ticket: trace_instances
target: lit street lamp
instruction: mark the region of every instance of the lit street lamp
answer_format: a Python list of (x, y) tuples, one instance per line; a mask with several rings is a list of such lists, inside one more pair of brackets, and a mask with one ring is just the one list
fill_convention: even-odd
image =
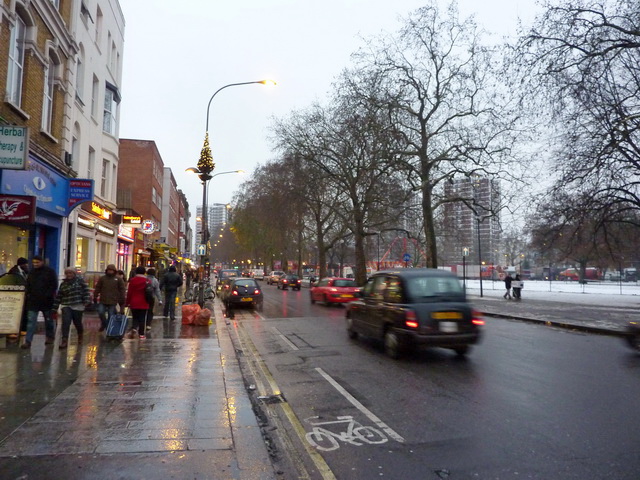
[[(272, 85), (277, 83), (272, 80), (262, 80), (258, 81), (244, 82), (228, 84), (216, 90), (209, 100), (207, 107), (206, 126), (206, 130), (204, 143), (197, 166), (186, 169), (187, 172), (196, 173), (202, 182), (203, 188), (202, 218), (201, 229), (201, 244), (204, 244), (204, 255), (201, 255), (201, 266), (203, 270), (201, 281), (208, 280), (208, 272), (206, 272), (205, 261), (208, 255), (208, 239), (207, 210), (208, 206), (207, 201), (207, 182), (216, 176), (224, 174), (237, 173), (241, 173), (241, 170), (222, 172), (212, 175), (215, 165), (209, 144), (209, 118), (210, 106), (214, 97), (222, 90), (229, 87), (253, 84)], [(199, 303), (202, 308), (204, 305), (204, 288), (200, 288)]]

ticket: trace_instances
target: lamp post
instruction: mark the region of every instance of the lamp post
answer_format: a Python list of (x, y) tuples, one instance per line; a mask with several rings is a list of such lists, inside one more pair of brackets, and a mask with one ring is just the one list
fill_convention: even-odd
[[(201, 236), (201, 243), (204, 244), (204, 255), (201, 256), (201, 265), (203, 268), (203, 278), (205, 275), (205, 261), (208, 255), (208, 248), (207, 203), (207, 182), (218, 175), (241, 172), (237, 170), (210, 175), (215, 168), (209, 144), (209, 116), (211, 103), (215, 96), (221, 91), (230, 87), (254, 84), (273, 85), (277, 83), (272, 80), (260, 80), (258, 81), (243, 82), (227, 84), (215, 91), (208, 101), (206, 119), (206, 129), (204, 143), (197, 166), (186, 169), (186, 171), (196, 173), (199, 177), (203, 185), (202, 221)], [(204, 288), (200, 288), (199, 302), (200, 306), (204, 307)], [(208, 282), (208, 271), (206, 277)]]

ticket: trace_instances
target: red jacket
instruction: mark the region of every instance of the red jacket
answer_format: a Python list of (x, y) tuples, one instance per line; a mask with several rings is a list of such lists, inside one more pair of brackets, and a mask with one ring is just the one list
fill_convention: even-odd
[(148, 280), (145, 275), (136, 275), (129, 281), (128, 285), (125, 305), (130, 307), (132, 309), (141, 309), (146, 310), (150, 307), (145, 298), (144, 290)]

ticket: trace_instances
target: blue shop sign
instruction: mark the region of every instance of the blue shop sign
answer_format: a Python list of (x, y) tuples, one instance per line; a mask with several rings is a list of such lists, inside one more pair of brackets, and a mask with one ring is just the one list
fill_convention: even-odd
[(67, 216), (69, 209), (69, 179), (63, 176), (42, 162), (30, 155), (27, 161), (25, 170), (3, 170), (2, 175), (2, 181), (0, 187), (0, 193), (7, 194), (33, 196), (37, 198), (37, 207), (60, 216)]

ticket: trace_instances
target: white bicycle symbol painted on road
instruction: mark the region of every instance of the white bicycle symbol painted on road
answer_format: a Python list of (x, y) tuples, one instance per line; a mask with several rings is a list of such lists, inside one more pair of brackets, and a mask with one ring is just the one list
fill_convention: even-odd
[[(311, 421), (320, 417), (311, 417), (304, 420), (315, 427), (310, 431), (306, 433), (305, 437), (310, 444), (319, 450), (326, 451), (331, 451), (340, 448), (340, 441), (357, 446), (361, 446), (364, 444), (380, 444), (388, 442), (387, 436), (379, 430), (373, 427), (365, 426), (355, 421), (352, 416), (337, 416), (335, 421), (315, 422)], [(346, 425), (347, 424), (347, 430), (336, 433), (322, 426)]]

